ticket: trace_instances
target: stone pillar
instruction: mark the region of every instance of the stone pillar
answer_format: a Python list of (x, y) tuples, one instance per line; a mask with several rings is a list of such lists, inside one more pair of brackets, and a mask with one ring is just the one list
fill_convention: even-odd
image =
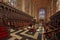
[(23, 5), (22, 7), (23, 4), (22, 1), (24, 0), (16, 0), (16, 7), (14, 7), (20, 10), (22, 10)]
[(32, 0), (30, 0), (29, 10), (29, 14), (31, 17), (32, 9)]
[(25, 12), (25, 0), (22, 0), (22, 11)]
[(56, 7), (57, 5), (57, 10), (55, 11), (60, 11), (60, 0), (57, 0), (57, 4)]

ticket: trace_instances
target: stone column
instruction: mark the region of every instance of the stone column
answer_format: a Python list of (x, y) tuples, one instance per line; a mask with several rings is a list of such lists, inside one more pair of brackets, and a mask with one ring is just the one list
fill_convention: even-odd
[(57, 5), (57, 10), (55, 11), (60, 11), (60, 0), (57, 0), (57, 4), (56, 7)]
[(32, 7), (32, 0), (30, 0), (30, 1), (29, 5), (30, 3), (29, 8), (29, 14), (31, 17)]
[(22, 0), (22, 11), (25, 12), (25, 0)]
[(22, 6), (23, 8), (22, 3), (23, 5), (22, 1), (24, 0), (16, 0), (16, 7), (14, 8), (18, 8), (16, 9), (22, 10)]

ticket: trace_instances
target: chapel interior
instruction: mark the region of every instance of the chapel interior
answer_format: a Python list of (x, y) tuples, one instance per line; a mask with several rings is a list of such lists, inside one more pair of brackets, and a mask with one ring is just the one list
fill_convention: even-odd
[(0, 0), (0, 40), (60, 40), (60, 26), (59, 28), (60, 24), (60, 0)]

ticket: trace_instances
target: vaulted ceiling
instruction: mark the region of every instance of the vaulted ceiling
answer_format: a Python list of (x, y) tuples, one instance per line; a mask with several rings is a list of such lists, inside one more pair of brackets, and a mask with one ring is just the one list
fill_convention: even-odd
[(34, 8), (34, 11), (38, 19), (40, 18), (38, 18), (39, 16), (39, 11), (42, 7), (43, 8), (47, 11), (47, 8), (50, 6), (48, 6), (51, 2), (51, 0), (32, 0)]
[[(51, 15), (50, 14), (54, 13), (56, 9), (56, 0), (32, 0), (34, 8), (35, 11), (34, 11), (38, 15), (37, 17), (38, 18), (39, 15), (39, 11), (41, 8), (44, 8), (46, 12), (46, 18), (49, 18)], [(53, 9), (52, 11), (51, 9)], [(53, 12), (51, 13), (51, 12)], [(50, 16), (48, 17), (48, 16)], [(49, 14), (50, 13), (50, 14)]]
[(45, 8), (46, 8), (49, 3), (48, 0), (31, 0), (33, 1), (33, 5), (35, 5), (36, 9)]

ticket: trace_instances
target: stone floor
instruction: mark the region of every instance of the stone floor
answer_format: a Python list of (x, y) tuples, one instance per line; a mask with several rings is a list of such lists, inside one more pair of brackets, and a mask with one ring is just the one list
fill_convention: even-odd
[(28, 32), (27, 28), (26, 30), (15, 30), (11, 29), (10, 31), (10, 35), (11, 37), (7, 40), (41, 40), (41, 34), (40, 36), (39, 32), (32, 33), (34, 34), (32, 36), (30, 33), (26, 33)]

